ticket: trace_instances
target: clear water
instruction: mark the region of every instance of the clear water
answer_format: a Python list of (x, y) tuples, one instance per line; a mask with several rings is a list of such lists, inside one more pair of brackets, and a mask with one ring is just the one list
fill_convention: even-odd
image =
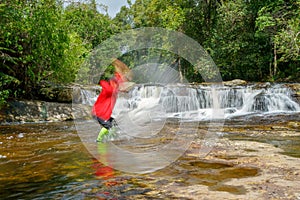
[[(132, 174), (120, 172), (104, 165), (97, 160), (93, 158), (85, 148), (77, 134), (73, 122), (64, 122), (62, 123), (22, 124), (0, 126), (0, 199), (140, 199), (144, 198), (149, 199), (167, 199), (174, 198), (168, 193), (156, 193), (157, 189), (168, 184), (175, 184), (179, 186), (200, 185), (205, 185), (212, 191), (223, 191), (237, 195), (246, 193), (247, 191), (242, 185), (236, 186), (226, 184), (226, 181), (235, 178), (239, 179), (249, 177), (258, 176), (260, 172), (259, 169), (250, 167), (239, 167), (234, 165), (228, 164), (205, 161), (185, 154), (172, 164), (158, 171), (146, 174)], [(292, 156), (299, 157), (300, 152), (299, 148), (300, 144), (299, 138), (295, 137), (283, 138), (276, 137), (276, 132), (273, 137), (261, 138), (254, 138), (247, 135), (247, 130), (240, 126), (235, 121), (226, 126), (243, 129), (246, 134), (236, 134), (230, 138), (233, 140), (256, 140), (262, 142), (267, 142), (284, 147), (285, 154)]]

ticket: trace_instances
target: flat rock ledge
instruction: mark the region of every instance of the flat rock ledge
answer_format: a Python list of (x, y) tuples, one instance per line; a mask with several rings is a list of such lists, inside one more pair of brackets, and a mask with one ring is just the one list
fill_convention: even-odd
[(65, 103), (52, 102), (42, 101), (13, 101), (15, 102), (10, 102), (8, 108), (4, 109), (0, 111), (0, 124), (13, 123), (19, 123), (42, 122), (54, 122), (61, 121), (74, 120), (74, 113), (76, 113), (76, 119), (81, 119), (79, 118), (85, 119), (91, 116), (91, 107), (86, 105)]
[[(159, 187), (157, 193), (167, 193), (179, 199), (202, 200), (218, 199), (231, 200), (258, 199), (289, 200), (300, 200), (300, 159), (282, 154), (283, 150), (274, 146), (269, 144), (251, 141), (231, 141), (223, 137), (217, 144), (207, 157), (201, 159), (205, 162), (214, 162), (228, 164), (237, 167), (247, 167), (256, 168), (260, 171), (258, 175), (244, 178), (229, 179), (223, 183), (229, 186), (244, 187), (247, 192), (238, 195), (223, 191), (211, 191), (208, 186), (203, 185), (179, 186), (175, 183), (171, 183), (160, 188)], [(186, 156), (197, 158), (199, 155), (190, 150)], [(197, 145), (193, 147), (197, 150)]]

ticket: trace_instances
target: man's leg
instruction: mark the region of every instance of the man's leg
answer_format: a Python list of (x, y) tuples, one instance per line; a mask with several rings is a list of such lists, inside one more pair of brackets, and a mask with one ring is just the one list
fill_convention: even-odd
[(97, 142), (102, 142), (105, 135), (106, 135), (110, 132), (108, 131), (112, 126), (112, 118), (110, 118), (110, 119), (106, 121), (101, 119), (97, 117), (97, 121), (103, 126), (100, 131), (97, 138)]
[(97, 138), (97, 142), (102, 142), (105, 135), (107, 135), (109, 132), (107, 128), (103, 127), (102, 127), (99, 133)]

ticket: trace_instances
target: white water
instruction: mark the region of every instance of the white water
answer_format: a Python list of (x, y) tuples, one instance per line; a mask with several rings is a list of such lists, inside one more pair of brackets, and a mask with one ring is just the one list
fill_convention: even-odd
[[(208, 86), (194, 86), (192, 87), (184, 85), (161, 86), (157, 85), (137, 85), (128, 93), (120, 93), (113, 115), (117, 116), (126, 113), (136, 124), (140, 123), (147, 124), (147, 120), (159, 121), (159, 118), (178, 118), (190, 120), (208, 120), (217, 118), (223, 116), (216, 116), (215, 108), (219, 108), (224, 113), (223, 117), (228, 118), (244, 115), (279, 113), (289, 113), (300, 112), (300, 106), (291, 96), (291, 90), (281, 85), (276, 85), (264, 88), (259, 88), (255, 85), (235, 87), (222, 87), (213, 89)], [(97, 97), (95, 90), (81, 90), (82, 100), (82, 104), (92, 105), (95, 101)]]
[[(120, 92), (114, 109), (113, 116), (117, 123), (113, 130), (115, 130), (114, 135), (104, 143), (107, 154), (101, 154), (94, 141), (101, 127), (96, 120), (91, 120), (91, 112), (86, 112), (87, 116), (84, 121), (79, 120), (75, 120), (76, 125), (76, 129), (82, 141), (95, 158), (106, 165), (110, 165), (119, 170), (142, 173), (153, 171), (170, 164), (185, 152), (196, 136), (202, 139), (201, 146), (199, 153), (200, 157), (206, 156), (212, 149), (218, 140), (224, 123), (224, 118), (228, 119), (236, 116), (245, 115), (262, 115), (268, 119), (268, 113), (293, 113), (300, 112), (299, 104), (293, 101), (290, 90), (281, 86), (276, 86), (263, 89), (256, 89), (256, 86), (238, 87), (219, 87), (179, 85), (136, 85), (130, 92), (126, 93)], [(80, 95), (87, 95), (84, 97), (80, 97), (84, 108), (90, 109), (98, 95), (99, 91), (91, 90), (83, 90)], [(207, 131), (198, 130), (199, 121), (203, 121), (209, 126)], [(110, 155), (109, 163), (104, 155)], [(242, 116), (242, 121), (247, 120), (250, 118)], [(72, 102), (80, 103), (79, 99)], [(117, 139), (116, 143), (110, 142)], [(172, 118), (177, 120), (166, 120)], [(192, 123), (181, 123), (187, 121)], [(208, 120), (213, 123), (207, 123)], [(174, 121), (178, 123), (171, 123)]]

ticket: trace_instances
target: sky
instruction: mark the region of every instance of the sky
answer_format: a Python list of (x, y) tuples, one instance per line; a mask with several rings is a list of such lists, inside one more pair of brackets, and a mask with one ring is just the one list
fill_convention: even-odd
[[(115, 17), (116, 13), (118, 13), (119, 12), (121, 7), (125, 5), (129, 5), (127, 4), (127, 0), (97, 0), (97, 3), (106, 5), (107, 7), (108, 5), (108, 13), (110, 17)], [(133, 3), (136, 1), (134, 0), (130, 1)]]

